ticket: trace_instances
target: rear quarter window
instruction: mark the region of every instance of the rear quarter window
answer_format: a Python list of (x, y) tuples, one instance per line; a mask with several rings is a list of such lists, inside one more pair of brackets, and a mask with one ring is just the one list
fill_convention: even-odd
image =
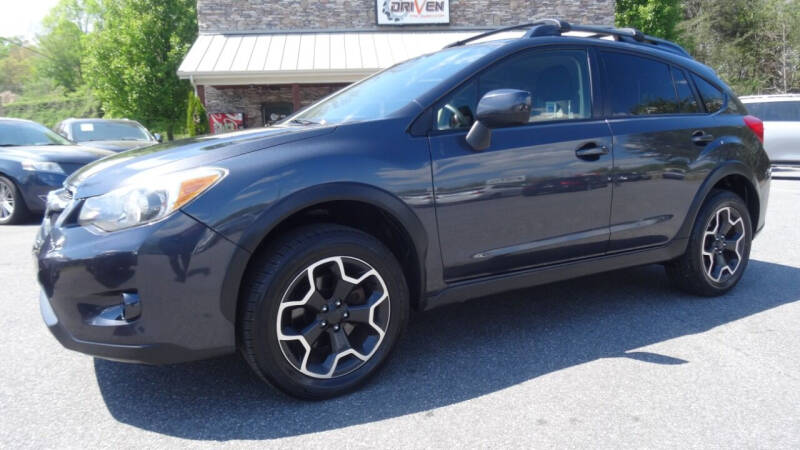
[(708, 113), (715, 113), (721, 110), (724, 104), (724, 95), (722, 91), (708, 82), (696, 75), (692, 74), (693, 80), (701, 97), (703, 103)]

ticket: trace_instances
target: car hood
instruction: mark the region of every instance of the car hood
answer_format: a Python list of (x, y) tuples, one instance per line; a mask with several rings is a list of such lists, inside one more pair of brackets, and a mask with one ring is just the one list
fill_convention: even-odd
[(8, 158), (16, 160), (30, 160), (47, 161), (65, 164), (86, 164), (114, 153), (106, 150), (96, 149), (81, 146), (69, 145), (48, 145), (46, 146), (26, 146), (0, 147), (0, 157)]
[(80, 145), (90, 147), (108, 150), (116, 152), (120, 152), (138, 148), (149, 147), (158, 143), (154, 141), (130, 140), (104, 140), (102, 141), (89, 141), (81, 142)]
[(147, 176), (162, 176), (173, 172), (212, 164), (219, 161), (250, 152), (272, 148), (287, 143), (332, 133), (336, 126), (279, 126), (208, 136), (204, 136), (132, 150), (110, 156), (83, 167), (67, 179), (66, 184), (73, 191), (76, 198), (82, 198), (103, 194), (124, 183), (127, 178), (147, 172)]

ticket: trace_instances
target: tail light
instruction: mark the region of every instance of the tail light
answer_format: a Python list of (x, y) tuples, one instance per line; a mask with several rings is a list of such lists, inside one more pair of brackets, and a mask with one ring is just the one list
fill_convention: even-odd
[(745, 124), (750, 128), (763, 145), (764, 139), (764, 126), (763, 121), (756, 117), (751, 115), (746, 115), (744, 119)]

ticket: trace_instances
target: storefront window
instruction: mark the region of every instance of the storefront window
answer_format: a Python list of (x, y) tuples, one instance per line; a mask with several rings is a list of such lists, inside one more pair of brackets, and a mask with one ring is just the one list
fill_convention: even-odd
[(261, 107), (262, 115), (263, 125), (268, 126), (284, 119), (293, 113), (293, 104), (289, 102), (271, 102), (262, 104), (262, 109)]

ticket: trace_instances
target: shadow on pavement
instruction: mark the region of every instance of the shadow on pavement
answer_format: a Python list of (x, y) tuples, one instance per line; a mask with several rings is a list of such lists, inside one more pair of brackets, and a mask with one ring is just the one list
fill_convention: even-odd
[(742, 281), (732, 293), (720, 298), (697, 298), (672, 291), (660, 266), (649, 266), (593, 276), (442, 308), (413, 316), (409, 328), (386, 367), (368, 385), (351, 395), (323, 402), (305, 402), (289, 398), (263, 385), (238, 356), (167, 367), (136, 366), (95, 359), (96, 376), (104, 399), (112, 415), (121, 422), (158, 433), (199, 440), (269, 439), (322, 431), (386, 419), (461, 402), (521, 383), (548, 373), (601, 358), (626, 357), (653, 364), (676, 365), (692, 362), (635, 349), (670, 339), (704, 331), (800, 299), (800, 268), (752, 260)]

